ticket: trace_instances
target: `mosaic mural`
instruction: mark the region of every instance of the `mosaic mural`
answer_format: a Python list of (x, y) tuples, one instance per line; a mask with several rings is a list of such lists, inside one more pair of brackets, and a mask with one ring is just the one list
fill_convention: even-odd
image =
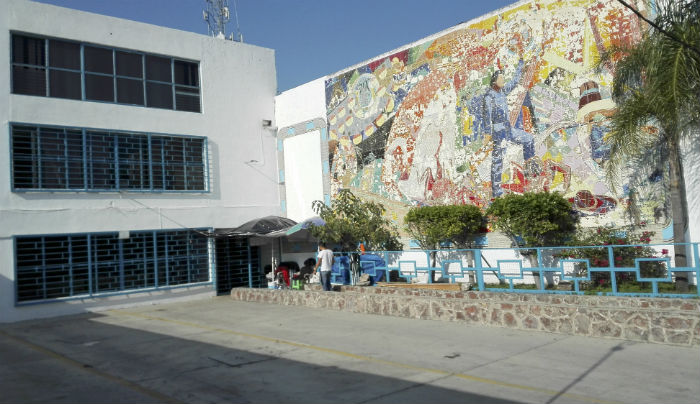
[[(601, 52), (611, 46), (633, 43), (642, 36), (637, 17), (614, 0), (593, 1), (589, 0), (573, 1), (549, 0), (517, 4), (497, 15), (488, 16), (438, 37), (326, 80), (326, 98), (332, 195), (342, 187), (383, 203), (391, 213), (416, 205), (469, 204), (486, 207), (493, 198), (508, 193), (548, 190), (562, 192), (590, 224), (624, 222), (624, 208), (630, 199), (624, 183), (613, 190), (606, 182), (602, 165), (609, 155), (606, 146), (607, 118), (615, 109), (609, 91), (614, 66), (608, 65), (596, 72), (596, 62)], [(642, 213), (650, 220), (660, 221), (659, 210), (663, 200), (664, 187), (651, 183), (643, 194)]]

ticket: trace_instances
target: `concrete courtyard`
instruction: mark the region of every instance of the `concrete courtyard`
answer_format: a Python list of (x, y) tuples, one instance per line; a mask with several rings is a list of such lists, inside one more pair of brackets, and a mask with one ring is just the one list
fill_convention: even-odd
[(700, 392), (700, 349), (608, 339), (589, 338), (470, 325), (459, 323), (366, 315), (302, 307), (232, 301), (228, 296), (207, 299), (133, 307), (50, 319), (0, 325), (0, 403), (332, 403), (635, 403), (698, 403)]

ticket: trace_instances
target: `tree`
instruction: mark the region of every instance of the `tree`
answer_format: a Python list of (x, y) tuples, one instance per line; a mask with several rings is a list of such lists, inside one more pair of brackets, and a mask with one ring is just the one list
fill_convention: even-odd
[[(669, 202), (673, 220), (674, 242), (684, 244), (688, 221), (687, 201), (681, 154), (681, 143), (684, 138), (699, 137), (697, 127), (700, 122), (700, 2), (666, 1), (657, 2), (658, 12), (654, 21), (646, 20), (652, 24), (652, 28), (645, 32), (641, 41), (632, 47), (612, 49), (602, 57), (600, 67), (616, 61), (613, 81), (612, 96), (618, 107), (617, 111), (611, 118), (607, 140), (610, 146), (610, 154), (606, 169), (609, 181), (614, 184), (619, 182), (619, 174), (625, 166), (655, 166), (658, 172), (668, 172)], [(677, 246), (674, 250), (676, 266), (687, 266), (685, 247)], [(676, 273), (677, 288), (682, 291), (687, 290), (687, 273)], [(634, 185), (639, 182), (633, 171), (631, 182), (631, 196), (635, 196)]]
[[(442, 242), (449, 241), (459, 248), (472, 248), (475, 234), (479, 233), (485, 224), (485, 217), (478, 207), (471, 205), (449, 205), (447, 206), (425, 206), (411, 208), (404, 218), (405, 227), (410, 236), (417, 241), (421, 248), (431, 250), (431, 268), (436, 266), (436, 251)], [(430, 278), (433, 279), (433, 271)]]
[[(329, 206), (320, 201), (314, 201), (312, 205), (313, 210), (325, 221), (325, 226), (310, 226), (311, 234), (318, 239), (328, 243), (340, 245), (342, 250), (346, 252), (353, 252), (358, 251), (359, 246), (362, 242), (367, 250), (382, 251), (394, 251), (403, 249), (399, 240), (397, 227), (383, 216), (384, 209), (383, 205), (372, 202), (365, 202), (356, 197), (350, 190), (342, 189)], [(359, 264), (357, 254), (352, 254), (351, 274), (353, 278), (353, 284), (359, 273)]]
[(450, 205), (448, 206), (425, 206), (411, 208), (404, 218), (405, 227), (410, 236), (417, 241), (422, 248), (428, 250), (438, 249), (441, 242), (451, 241), (459, 248), (470, 248), (475, 235), (484, 227), (484, 216), (478, 207), (471, 205)]
[[(486, 212), (493, 226), (508, 236), (516, 248), (527, 247), (535, 247), (558, 246), (566, 244), (574, 234), (577, 228), (578, 218), (569, 202), (558, 193), (541, 192), (541, 193), (510, 194), (495, 199)], [(537, 257), (534, 251), (520, 250), (521, 254), (527, 256), (533, 268), (538, 266)], [(539, 288), (544, 288), (534, 271)]]

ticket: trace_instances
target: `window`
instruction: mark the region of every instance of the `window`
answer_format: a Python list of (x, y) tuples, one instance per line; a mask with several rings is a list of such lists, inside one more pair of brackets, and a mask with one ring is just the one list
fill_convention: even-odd
[(132, 51), (115, 49), (55, 39), (46, 39), (12, 34), (12, 93), (20, 94), (135, 105), (183, 111), (200, 112), (200, 90), (198, 73), (199, 63)]
[(143, 55), (134, 53), (116, 51), (117, 92), (118, 96), (117, 102), (127, 104), (144, 105), (143, 63)]
[(85, 76), (85, 99), (88, 100), (110, 102), (114, 102), (114, 71), (113, 66), (112, 50), (96, 47), (84, 46)]
[(12, 92), (16, 94), (24, 94), (31, 95), (46, 96), (46, 63), (45, 40), (23, 36), (12, 35), (12, 72), (13, 76), (12, 87)]
[(176, 105), (175, 109), (180, 110), (196, 112), (200, 112), (199, 99), (199, 85), (197, 64), (183, 61), (175, 60), (174, 63)]
[(147, 101), (147, 106), (158, 108), (162, 108), (173, 109), (173, 100), (172, 77), (170, 60), (165, 58), (153, 56), (146, 56), (146, 69), (147, 91), (148, 96)]
[(209, 267), (209, 242), (202, 230), (184, 229), (176, 230), (135, 231), (130, 233), (128, 238), (120, 238), (118, 233), (96, 233), (41, 236), (16, 236), (15, 244), (16, 280), (17, 289), (16, 302), (48, 301), (63, 298), (96, 296), (130, 290), (162, 288), (188, 284), (211, 282)]
[(39, 128), (24, 126), (12, 126), (12, 148), (14, 188), (60, 189), (83, 188), (82, 134), (80, 130), (48, 128), (40, 131)]
[(12, 178), (14, 191), (62, 190), (83, 191), (106, 191), (123, 190), (165, 192), (180, 192), (184, 191), (203, 192), (208, 191), (206, 160), (207, 146), (205, 138), (134, 133), (128, 133), (70, 128), (17, 125), (11, 126), (12, 162)]
[(52, 97), (74, 99), (82, 99), (80, 63), (80, 44), (76, 43), (56, 40), (49, 40), (49, 96)]

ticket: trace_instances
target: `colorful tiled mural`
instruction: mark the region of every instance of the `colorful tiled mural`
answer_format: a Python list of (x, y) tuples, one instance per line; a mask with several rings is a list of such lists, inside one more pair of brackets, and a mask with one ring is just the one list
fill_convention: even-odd
[[(543, 0), (518, 3), (509, 9), (457, 28), (443, 35), (326, 80), (326, 97), (332, 194), (343, 188), (382, 202), (392, 213), (414, 205), (459, 204), (488, 205), (493, 198), (503, 194), (545, 190), (562, 192), (592, 224), (618, 223), (624, 220), (624, 207), (628, 201), (627, 189), (623, 184), (614, 190), (606, 182), (602, 166), (608, 155), (605, 143), (606, 121), (616, 107), (610, 99), (611, 65), (595, 70), (599, 54), (613, 45), (632, 43), (639, 39), (641, 30), (636, 16), (614, 0)], [(664, 197), (664, 187), (650, 183), (642, 201), (643, 213), (649, 220), (659, 220), (659, 209)]]

